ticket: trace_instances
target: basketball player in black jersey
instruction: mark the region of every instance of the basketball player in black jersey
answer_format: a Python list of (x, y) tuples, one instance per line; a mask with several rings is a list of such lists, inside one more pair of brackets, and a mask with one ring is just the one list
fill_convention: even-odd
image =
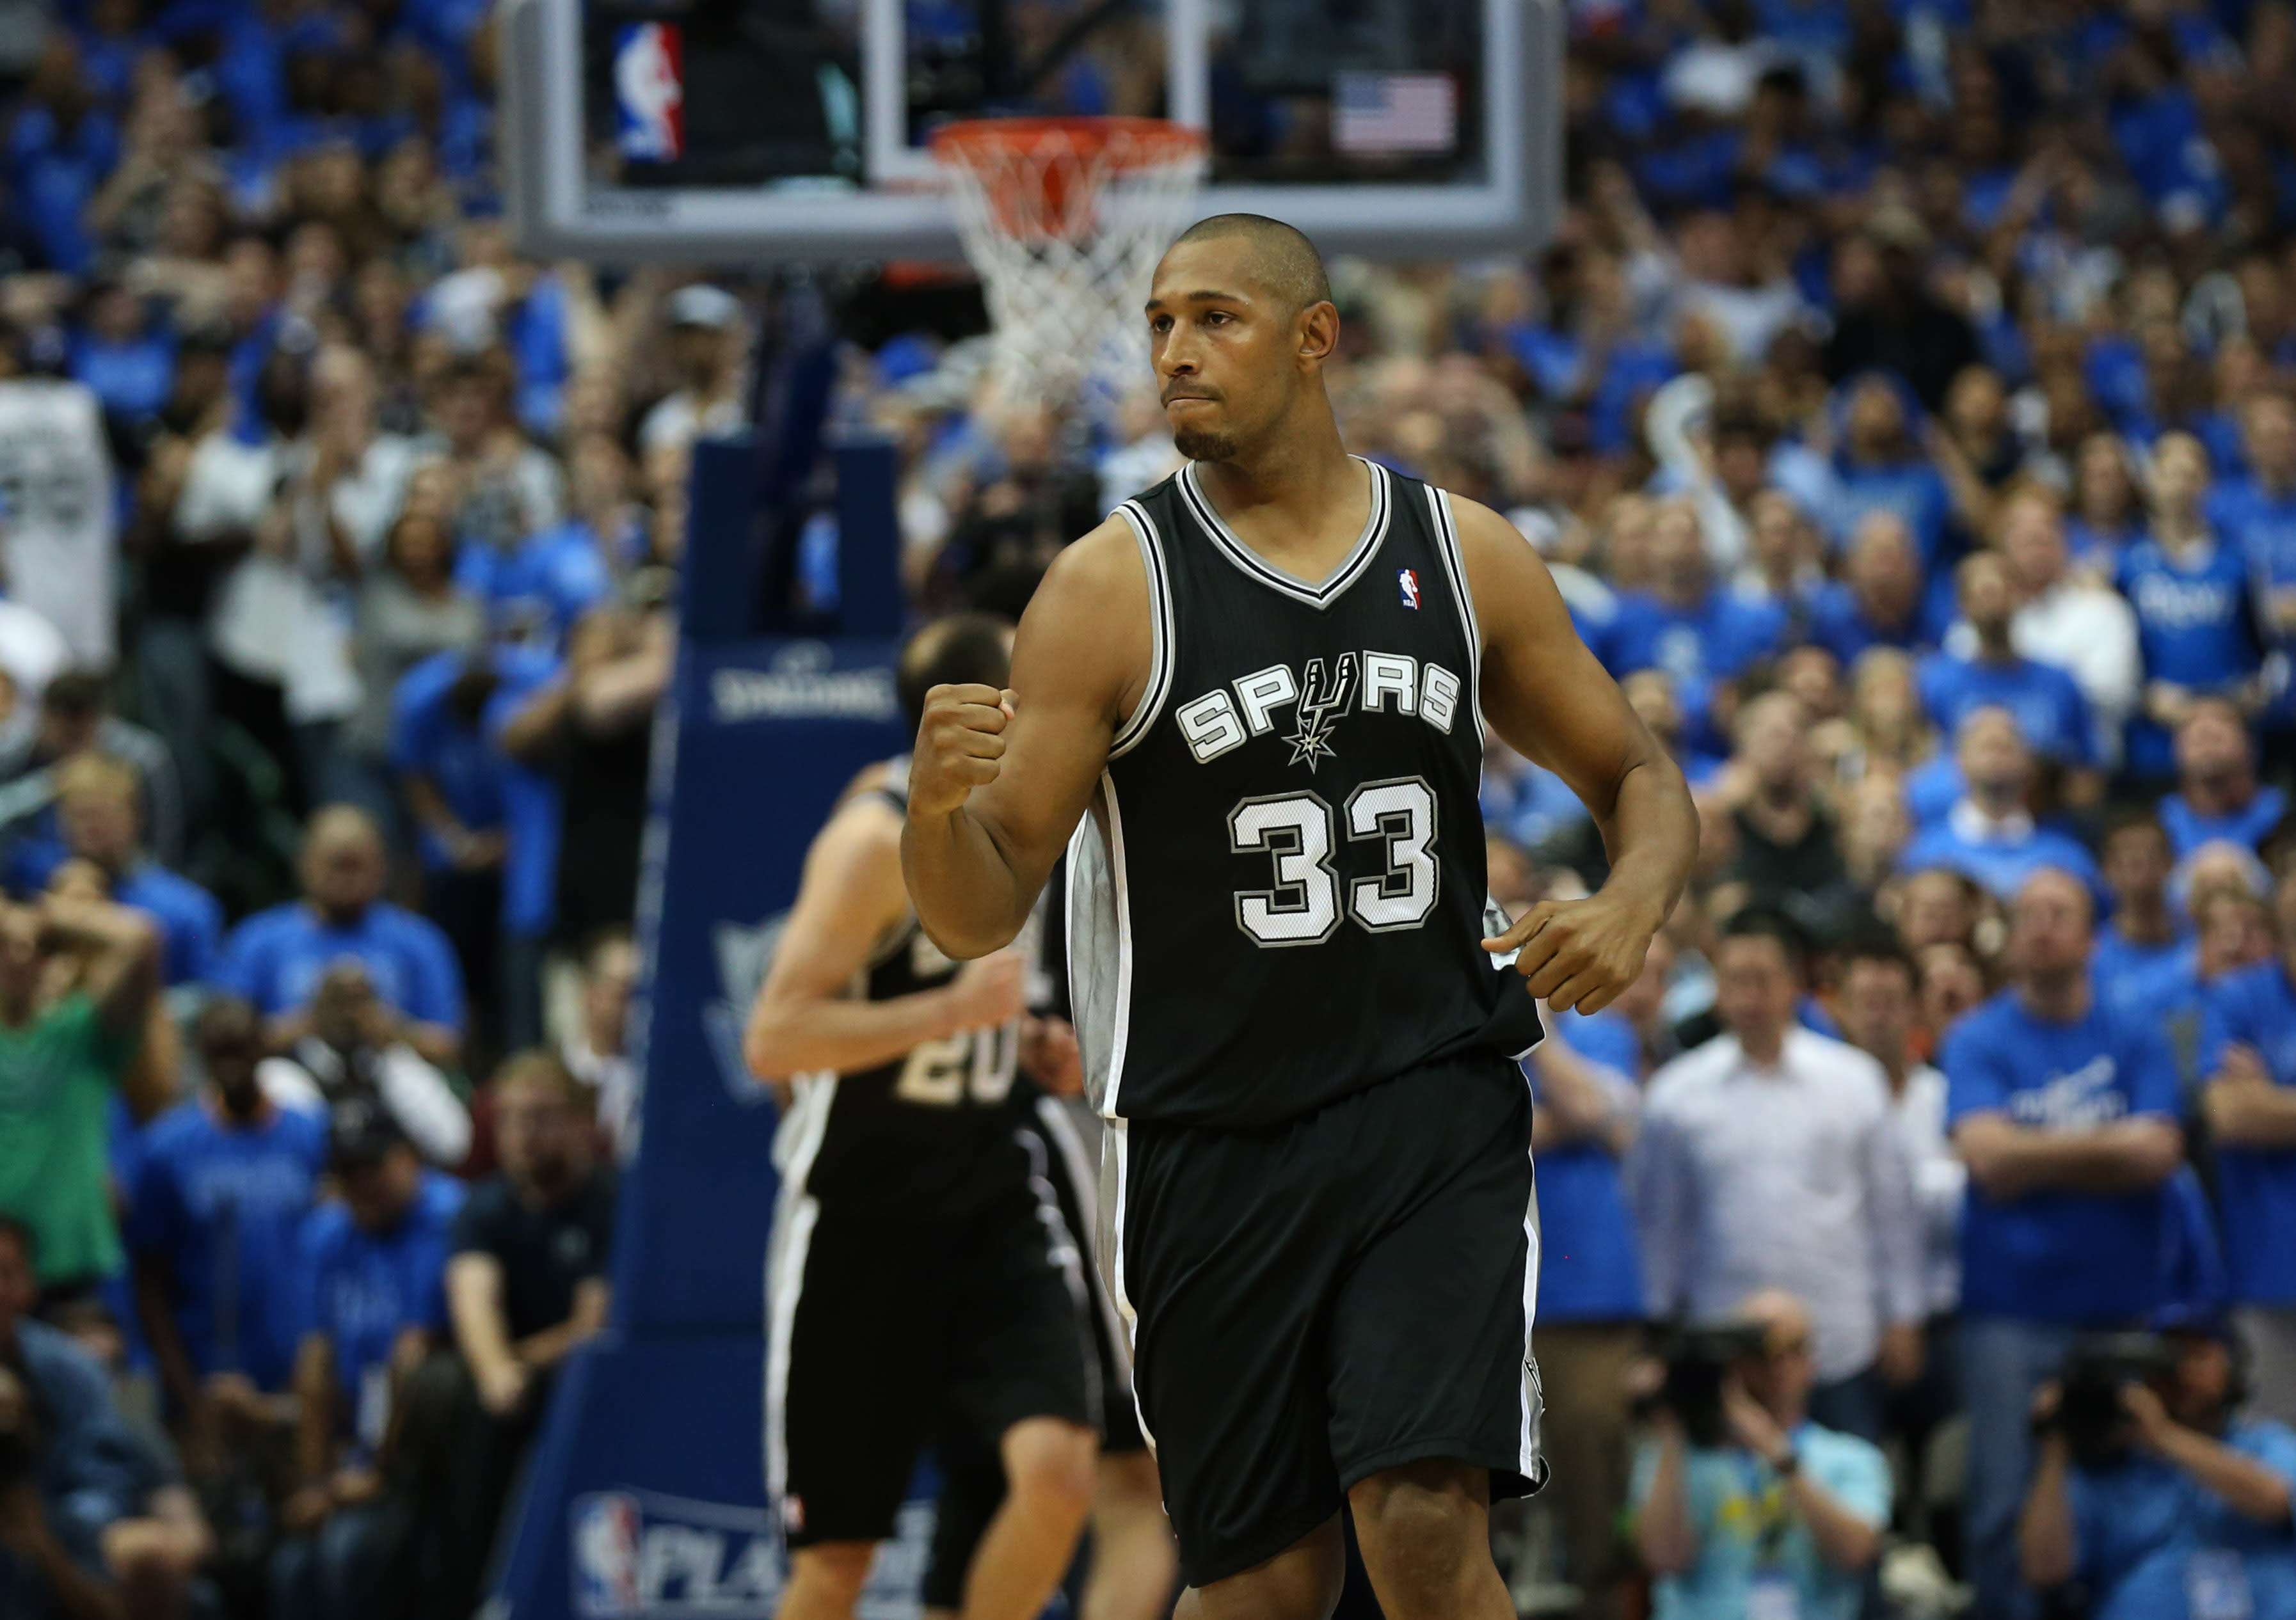
[[(1097, 1483), (1091, 1515), (1088, 1570), (1077, 1606), (1078, 1620), (1159, 1620), (1168, 1612), (1177, 1562), (1155, 1466), (1138, 1423), (1130, 1385), (1128, 1342), (1103, 1279), (1095, 1267), (1089, 1276), (1088, 1343), (1102, 1408)], [(1006, 1111), (1037, 1174), (1049, 1183), (1069, 1233), (1092, 1232), (1097, 1184), (1096, 1158), (1062, 1100), (1082, 1092), (1080, 1058), (1059, 986), (1065, 978), (1065, 940), (1054, 917), (1030, 978), (1030, 1008), (1041, 993), (1048, 1011), (1023, 1024), (1021, 1073), (1014, 1079)], [(996, 1436), (979, 1433), (965, 1412), (951, 1410), (932, 1444), (942, 1483), (921, 1595), (924, 1620), (961, 1620), (966, 1579), (980, 1544), (1006, 1497), (1006, 1481)], [(864, 768), (840, 796), (840, 806), (863, 794), (900, 796), (909, 760), (906, 756)], [(978, 673), (1001, 685), (1010, 670), (1003, 664)], [(928, 650), (945, 629), (920, 634), (914, 647)]]
[[(875, 787), (849, 796), (816, 838), (746, 1034), (745, 1056), (757, 1075), (786, 1085), (789, 1100), (775, 1147), (783, 1182), (769, 1253), (767, 1475), (792, 1555), (780, 1620), (851, 1620), (878, 1542), (891, 1534), (922, 1448), (952, 1420), (993, 1438), (1009, 1485), (963, 1583), (964, 1620), (1034, 1620), (1067, 1569), (1094, 1497), (1097, 1405), (1087, 1336), (1084, 1240), (1070, 1231), (1038, 1157), (1015, 1131), (1013, 1098), (1027, 961), (1010, 950), (959, 966), (917, 929), (898, 867), (906, 773), (890, 769)], [(973, 616), (928, 626), (904, 652), (899, 683), (914, 716), (928, 688), (945, 680), (1000, 680), (1007, 665), (1003, 623)]]
[[(1103, 1160), (1102, 1254), (1133, 1335), (1136, 1388), (1191, 1585), (1182, 1613), (1226, 1620), (1322, 1620), (1341, 1579), (1341, 1504), (1351, 1508), (1370, 1576), (1390, 1620), (1512, 1620), (1488, 1546), (1488, 1500), (1537, 1487), (1538, 1389), (1527, 1348), (1538, 1261), (1528, 1091), (1513, 1060), (1539, 1038), (1535, 1001), (1594, 1011), (1629, 984), (1690, 871), (1697, 823), (1682, 777), (1578, 639), (1544, 564), (1504, 519), (1345, 453), (1321, 375), (1339, 332), (1321, 263), (1304, 236), (1258, 216), (1219, 216), (1190, 229), (1158, 266), (1145, 315), (1167, 416), (1189, 465), (1061, 553), (1020, 626), (1008, 690), (955, 684), (927, 695), (902, 845), (910, 892), (925, 930), (951, 957), (983, 957), (1015, 937), (1062, 847), (1069, 847), (1071, 986), (1090, 1084), (1111, 1127)], [(1603, 828), (1612, 875), (1591, 898), (1541, 904), (1488, 938), (1479, 773), (1483, 725), (1567, 780)]]

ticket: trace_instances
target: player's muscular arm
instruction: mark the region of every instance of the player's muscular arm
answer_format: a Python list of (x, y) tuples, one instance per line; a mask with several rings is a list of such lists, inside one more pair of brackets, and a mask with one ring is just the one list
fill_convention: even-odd
[(1544, 562), (1507, 520), (1473, 502), (1454, 498), (1458, 530), (1484, 647), (1480, 693), (1487, 721), (1504, 741), (1565, 780), (1596, 821), (1611, 859), (1611, 875), (1598, 894), (1580, 901), (1539, 903), (1489, 946), (1498, 952), (1521, 948), (1516, 964), (1533, 994), (1558, 1010), (1600, 1010), (1639, 975), (1649, 940), (1669, 914), (1688, 880), (1699, 835), (1697, 816), (1680, 771), (1630, 708), (1612, 680), (1580, 640)]
[(1147, 578), (1131, 529), (1113, 518), (1059, 554), (1018, 626), (1010, 691), (1001, 694), (981, 686), (938, 687), (930, 694), (915, 747), (902, 855), (910, 894), (927, 934), (952, 958), (978, 957), (1005, 945), (1020, 933), (1043, 885), (1089, 802), (1116, 730), (1144, 691), (1152, 659)]
[(923, 1042), (1003, 1022), (1019, 1014), (1024, 992), (1024, 963), (1010, 956), (969, 966), (948, 986), (882, 1001), (853, 999), (849, 989), (880, 941), (903, 922), (907, 910), (899, 866), (900, 817), (881, 799), (849, 801), (834, 814), (808, 853), (797, 900), (751, 1014), (744, 1039), (744, 1056), (756, 1076), (771, 1081), (817, 1071), (857, 1072), (895, 1059)]

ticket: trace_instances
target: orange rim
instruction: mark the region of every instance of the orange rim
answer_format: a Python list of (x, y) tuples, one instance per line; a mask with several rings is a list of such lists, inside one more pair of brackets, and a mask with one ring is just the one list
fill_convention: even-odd
[(1062, 149), (1078, 157), (1106, 156), (1117, 168), (1126, 168), (1169, 160), (1202, 151), (1207, 143), (1202, 133), (1170, 120), (1142, 117), (1046, 116), (964, 120), (944, 126), (931, 134), (928, 148), (938, 160), (974, 168), (1018, 157), (1048, 156)]
[(1169, 120), (1133, 117), (1069, 117), (965, 120), (935, 130), (929, 149), (940, 164), (964, 172), (980, 189), (999, 231), (1010, 240), (1031, 242), (1083, 240), (1100, 228), (1099, 198), (1106, 181), (1196, 160), (1209, 145), (1201, 133)]

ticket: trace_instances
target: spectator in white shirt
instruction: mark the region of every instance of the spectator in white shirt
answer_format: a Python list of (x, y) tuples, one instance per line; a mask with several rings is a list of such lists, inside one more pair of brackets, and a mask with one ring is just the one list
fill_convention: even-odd
[(1718, 209), (1696, 212), (1682, 224), (1678, 234), (1682, 282), (1677, 308), (1702, 315), (1719, 330), (1734, 359), (1750, 366), (1762, 359), (1776, 334), (1800, 316), (1806, 306), (1799, 287), (1776, 262), (1758, 262), (1735, 217)]
[(560, 1043), (560, 1057), (592, 1098), (597, 1123), (618, 1154), (626, 1157), (636, 1148), (638, 1076), (627, 1043), (629, 1005), (639, 975), (639, 958), (628, 930), (610, 928), (591, 941), (583, 966), (579, 1018)]
[(663, 310), (679, 385), (649, 410), (639, 426), (639, 448), (650, 470), (665, 453), (682, 454), (698, 438), (724, 437), (740, 431), (744, 421), (741, 389), (744, 348), (741, 305), (734, 296), (715, 286), (698, 283), (680, 289), (667, 299)]
[(357, 577), (379, 559), (388, 528), (399, 510), (418, 454), (411, 438), (381, 430), (377, 419), (378, 392), (373, 364), (359, 349), (338, 343), (321, 350), (312, 364), (311, 383), (313, 411), (309, 435), (316, 463), (313, 484), (324, 496), (324, 517), (336, 568), (346, 577)]
[(1845, 1041), (1876, 1060), (1889, 1088), (1893, 1121), (1906, 1157), (1923, 1233), (1924, 1298), (1931, 1318), (1949, 1316), (1957, 1306), (1959, 1288), (1959, 1223), (1967, 1169), (1954, 1153), (1945, 1129), (1946, 1081), (1941, 1072), (1914, 1056), (1920, 1008), (1915, 963), (1893, 935), (1879, 931), (1854, 940), (1843, 954), (1833, 1010)]
[(1878, 1440), (1889, 1389), (1908, 1384), (1921, 1372), (1925, 1309), (1921, 1219), (1884, 1071), (1870, 1055), (1800, 1027), (1794, 1017), (1803, 989), (1803, 945), (1798, 928), (1777, 912), (1750, 907), (1728, 920), (1716, 954), (1717, 1008), (1727, 1031), (1655, 1074), (1630, 1172), (1651, 1315), (1659, 1319), (1718, 1319), (1758, 1289), (1787, 1288), (1809, 1304), (1816, 1324), (1817, 1387), (1811, 1416), (1830, 1428)]
[[(1929, 1439), (1956, 1410), (1951, 1372), (1952, 1319), (1959, 1303), (1959, 1232), (1967, 1169), (1952, 1150), (1945, 1127), (1947, 1084), (1941, 1072), (1914, 1056), (1921, 1009), (1915, 965), (1893, 933), (1878, 930), (1853, 940), (1843, 953), (1833, 1010), (1845, 1039), (1879, 1062), (1890, 1089), (1893, 1121), (1909, 1166), (1923, 1236), (1923, 1286), (1928, 1321), (1923, 1376), (1893, 1395), (1890, 1411), (1890, 1428), (1903, 1436), (1916, 1486), (1923, 1472)], [(1917, 1513), (1928, 1499), (1918, 1487), (1906, 1493), (1906, 1506)], [(1918, 1534), (1928, 1526), (1908, 1526)]]
[(508, 553), (529, 536), (558, 524), (565, 517), (565, 476), (555, 458), (530, 440), (510, 408), (512, 374), (507, 362), (498, 350), (454, 360), (432, 387), (429, 403), (437, 430), (417, 444), (422, 458), (438, 458), (447, 469), (454, 503), (452, 523), (457, 540)]
[(2022, 601), (2012, 622), (2012, 644), (2022, 656), (2062, 668), (2076, 681), (2093, 710), (2100, 758), (2117, 761), (2125, 723), (2136, 704), (2142, 687), (2142, 660), (2134, 611), (2120, 593), (2073, 574), (2057, 495), (2043, 487), (2018, 488), (1999, 510), (1998, 545)]

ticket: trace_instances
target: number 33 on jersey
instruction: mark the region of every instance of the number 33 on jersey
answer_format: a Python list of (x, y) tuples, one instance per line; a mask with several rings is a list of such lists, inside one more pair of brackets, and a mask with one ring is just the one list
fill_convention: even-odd
[(1293, 1116), (1385, 1076), (1482, 1045), (1515, 1053), (1538, 1038), (1535, 1008), (1480, 948), (1486, 878), (1480, 811), (1480, 640), (1447, 496), (1369, 463), (1374, 495), (1366, 528), (1335, 574), (1313, 585), (1271, 569), (1233, 536), (1186, 470), (1119, 509), (1133, 528), (1149, 577), (1155, 665), (1140, 706), (1121, 729), (1070, 870), (1071, 971), (1095, 1094), (1110, 1115), (1241, 1128)]

